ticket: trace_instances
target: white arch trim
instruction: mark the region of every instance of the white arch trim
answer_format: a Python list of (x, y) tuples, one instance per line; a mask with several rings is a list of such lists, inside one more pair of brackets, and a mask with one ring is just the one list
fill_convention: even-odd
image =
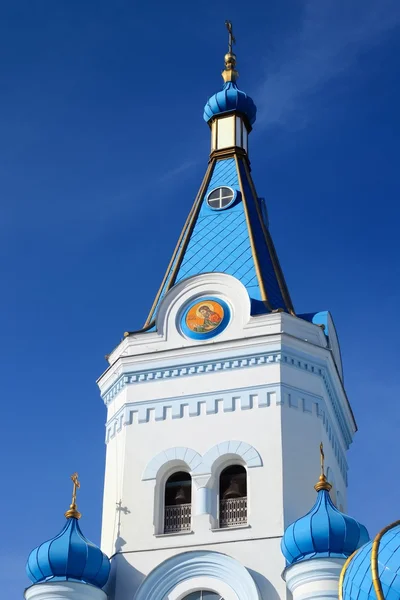
[(211, 474), (216, 461), (220, 458), (226, 456), (237, 457), (241, 458), (248, 468), (263, 466), (262, 460), (260, 455), (256, 449), (246, 442), (235, 440), (230, 440), (218, 444), (214, 446), (205, 453), (203, 457), (193, 449), (185, 447), (179, 447), (171, 448), (160, 453), (153, 458), (147, 465), (141, 480), (152, 480), (156, 479), (158, 471), (168, 463), (175, 461), (183, 461), (194, 475), (205, 474)]
[(200, 589), (206, 589), (217, 592), (226, 600), (260, 600), (257, 587), (250, 573), (243, 565), (233, 558), (223, 554), (211, 551), (194, 551), (179, 554), (166, 560), (150, 572), (137, 591), (134, 600), (159, 600), (163, 598), (170, 600), (181, 600), (185, 595)]
[(152, 459), (148, 464), (142, 476), (142, 480), (149, 480), (156, 479), (158, 471), (166, 464), (173, 461), (180, 461), (185, 462), (191, 472), (193, 472), (202, 461), (201, 455), (191, 448), (183, 447), (175, 447), (161, 452)]
[(226, 583), (224, 581), (218, 580), (213, 577), (201, 576), (185, 580), (180, 583), (166, 596), (165, 600), (183, 600), (187, 595), (200, 590), (205, 590), (214, 592), (220, 596), (224, 600), (240, 600), (234, 590)]
[(213, 470), (213, 466), (218, 459), (226, 455), (236, 456), (242, 459), (248, 468), (257, 467), (262, 466), (262, 460), (260, 455), (256, 449), (248, 443), (236, 440), (230, 440), (216, 445), (206, 452), (200, 465), (196, 469), (196, 473), (211, 473)]

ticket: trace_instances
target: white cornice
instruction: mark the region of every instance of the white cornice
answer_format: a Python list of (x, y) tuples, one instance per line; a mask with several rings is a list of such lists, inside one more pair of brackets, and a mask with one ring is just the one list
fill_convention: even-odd
[[(109, 362), (111, 366), (122, 356), (147, 355), (153, 352), (161, 352), (172, 349), (179, 350), (200, 347), (205, 348), (215, 344), (219, 346), (223, 343), (250, 337), (257, 337), (264, 335), (278, 334), (284, 331), (301, 339), (307, 339), (323, 347), (327, 346), (326, 337), (320, 327), (296, 317), (283, 312), (271, 313), (254, 316), (250, 316), (250, 301), (247, 290), (241, 282), (234, 277), (223, 273), (204, 273), (184, 280), (172, 287), (163, 299), (158, 310), (156, 322), (156, 331), (134, 333), (125, 338), (113, 351), (109, 356)], [(188, 338), (180, 332), (178, 325), (182, 307), (195, 297), (200, 297), (205, 295), (216, 295), (226, 299), (231, 306), (233, 317), (228, 327), (215, 338), (199, 341)]]
[(219, 412), (226, 412), (262, 410), (267, 409), (272, 406), (280, 406), (284, 409), (293, 409), (307, 416), (312, 416), (321, 420), (344, 479), (347, 483), (347, 474), (348, 468), (344, 450), (348, 445), (344, 436), (342, 427), (331, 417), (324, 398), (309, 393), (295, 387), (282, 384), (275, 384), (255, 387), (247, 387), (243, 390), (233, 389), (221, 390), (213, 394), (198, 394), (184, 397), (180, 396), (139, 402), (130, 402), (125, 404), (114, 414), (110, 417), (106, 425), (106, 445), (127, 426), (142, 426), (147, 423), (197, 417), (201, 415), (213, 415)]
[[(131, 368), (134, 366), (129, 359), (121, 360), (118, 366), (113, 372), (112, 383), (102, 391), (102, 396), (106, 405), (110, 405), (116, 397), (126, 386), (153, 382), (159, 380), (197, 375), (206, 375), (213, 372), (220, 371), (254, 368), (276, 363), (305, 371), (321, 379), (329, 397), (340, 428), (343, 434), (345, 445), (348, 447), (356, 430), (356, 426), (340, 379), (335, 368), (330, 351), (326, 349), (318, 349), (320, 357), (302, 352), (289, 350), (285, 345), (278, 350), (260, 353), (232, 354), (232, 347), (229, 357), (225, 354), (214, 359), (207, 355), (207, 361), (185, 362), (181, 361), (170, 364), (166, 361), (162, 367), (159, 360), (153, 367), (145, 362), (147, 368)], [(304, 342), (297, 346), (306, 350), (310, 347)], [(286, 335), (280, 337), (286, 340)]]

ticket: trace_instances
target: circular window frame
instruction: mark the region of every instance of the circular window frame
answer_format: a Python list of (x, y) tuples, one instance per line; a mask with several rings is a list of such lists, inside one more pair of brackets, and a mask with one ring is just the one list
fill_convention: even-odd
[[(231, 320), (232, 311), (227, 302), (221, 298), (206, 295), (198, 297), (190, 301), (184, 308), (180, 318), (180, 331), (188, 338), (201, 341), (210, 339), (222, 333), (226, 328)], [(186, 324), (186, 318), (191, 308), (201, 302), (214, 302), (218, 303), (222, 306), (224, 313), (222, 320), (218, 326), (214, 329), (204, 333), (192, 331)]]
[[(221, 185), (214, 188), (207, 193), (206, 200), (207, 207), (211, 210), (216, 211), (221, 211), (226, 209), (230, 207), (234, 203), (237, 198), (237, 194), (238, 194), (237, 190), (236, 190), (230, 186), (226, 185)], [(218, 190), (222, 189), (223, 188), (229, 189), (232, 192), (233, 196), (229, 203), (226, 205), (222, 207), (216, 208), (218, 207), (214, 207), (209, 204), (209, 198), (212, 193)]]

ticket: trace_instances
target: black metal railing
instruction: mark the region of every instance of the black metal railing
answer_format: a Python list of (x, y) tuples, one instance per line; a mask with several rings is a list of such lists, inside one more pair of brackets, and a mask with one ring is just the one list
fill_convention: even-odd
[(186, 504), (183, 504), (165, 507), (164, 528), (164, 533), (171, 533), (191, 530), (191, 504), (190, 503)]
[(224, 528), (243, 525), (247, 524), (247, 497), (242, 497), (238, 498), (220, 500), (220, 513), (219, 524), (220, 528)]

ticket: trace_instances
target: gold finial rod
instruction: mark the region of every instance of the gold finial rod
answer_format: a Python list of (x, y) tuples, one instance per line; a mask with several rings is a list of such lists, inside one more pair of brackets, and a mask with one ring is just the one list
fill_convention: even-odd
[(330, 483), (327, 480), (325, 474), (325, 457), (323, 449), (323, 444), (321, 441), (320, 446), (320, 457), (321, 473), (318, 481), (314, 487), (317, 492), (321, 491), (322, 490), (330, 491), (332, 487)]
[(237, 42), (233, 34), (232, 24), (231, 21), (225, 21), (225, 25), (228, 31), (228, 52), (225, 56), (225, 70), (222, 72), (222, 76), (225, 82), (235, 82), (239, 75), (235, 69), (236, 61), (236, 57), (232, 50), (232, 46)]
[(77, 510), (77, 506), (76, 501), (77, 491), (80, 487), (80, 483), (78, 479), (78, 473), (75, 472), (74, 474), (70, 476), (73, 483), (72, 500), (69, 509), (65, 513), (65, 518), (74, 518), (78, 519), (81, 517), (81, 513)]

